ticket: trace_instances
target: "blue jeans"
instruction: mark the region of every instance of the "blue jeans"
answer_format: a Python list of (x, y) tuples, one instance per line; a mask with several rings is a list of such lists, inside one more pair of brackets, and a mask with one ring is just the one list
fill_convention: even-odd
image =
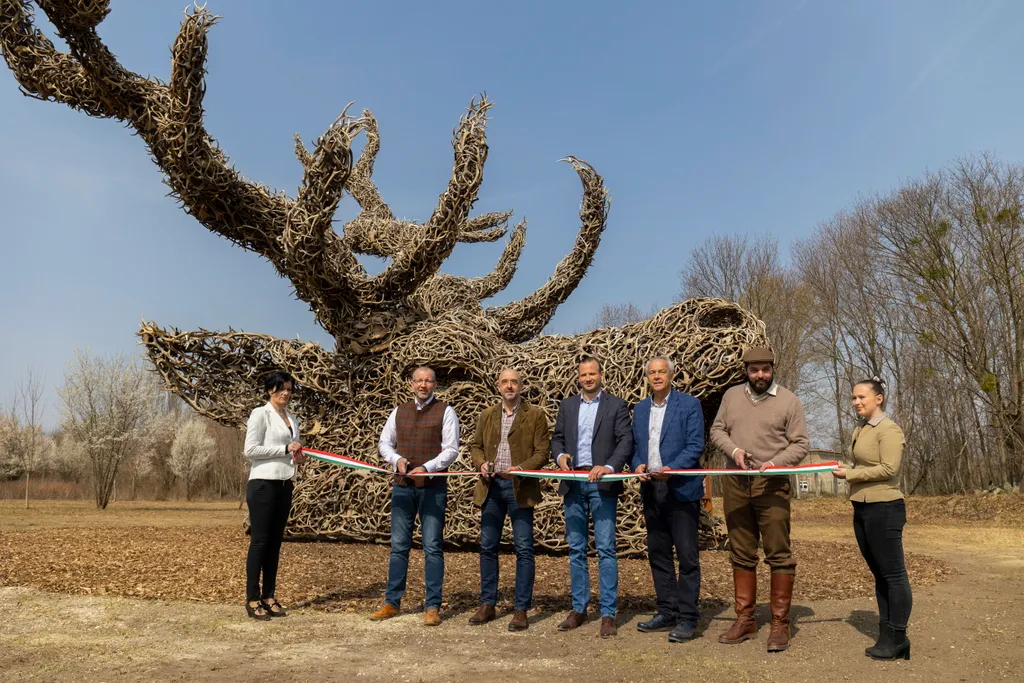
[(490, 483), (487, 496), (481, 509), (480, 562), (481, 585), (480, 600), (482, 604), (495, 605), (497, 601), (499, 572), (498, 550), (506, 515), (511, 518), (514, 548), (516, 556), (515, 611), (527, 611), (531, 608), (535, 576), (535, 566), (533, 524), (533, 508), (520, 508), (515, 498), (513, 481), (495, 477)]
[(442, 546), (446, 507), (447, 487), (443, 479), (432, 481), (423, 487), (394, 485), (392, 489), (391, 506), (391, 549), (388, 571), (388, 582), (385, 595), (385, 602), (398, 608), (406, 589), (409, 553), (412, 542), (413, 525), (417, 514), (420, 520), (425, 569), (425, 594), (424, 609), (440, 608), (442, 600), (442, 589), (444, 577), (444, 562)]
[(590, 597), (590, 581), (587, 557), (588, 541), (588, 518), (593, 520), (595, 544), (598, 556), (600, 599), (600, 612), (602, 617), (615, 617), (617, 609), (618, 568), (616, 550), (616, 535), (617, 495), (603, 494), (594, 482), (572, 482), (564, 499), (564, 510), (569, 551), (572, 601), (572, 611), (585, 613)]

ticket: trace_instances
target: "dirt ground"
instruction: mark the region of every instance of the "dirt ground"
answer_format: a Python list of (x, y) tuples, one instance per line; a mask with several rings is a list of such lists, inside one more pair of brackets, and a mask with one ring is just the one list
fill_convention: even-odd
[[(620, 591), (624, 596), (617, 639), (599, 640), (596, 620), (565, 635), (555, 630), (567, 607), (561, 589), (568, 577), (565, 557), (541, 558), (537, 587), (539, 606), (526, 633), (508, 633), (507, 616), (479, 628), (465, 623), (473, 608), (474, 556), (452, 557), (445, 620), (438, 628), (424, 628), (412, 589), (403, 616), (380, 624), (367, 621), (364, 613), (382, 593), (380, 563), (386, 548), (332, 544), (286, 544), (282, 564), (282, 598), (287, 584), (292, 603), (322, 596), (285, 619), (257, 623), (246, 618), (236, 594), (241, 578), (238, 556), (245, 546), (237, 534), (241, 514), (234, 505), (135, 504), (97, 513), (84, 504), (39, 502), (26, 512), (13, 503), (0, 502), (0, 665), (5, 681), (138, 680), (234, 681), (245, 680), (467, 680), (539, 681), (566, 678), (594, 681), (818, 681), (823, 680), (962, 681), (1021, 680), (1024, 676), (1024, 616), (1017, 606), (1024, 584), (1024, 532), (1018, 515), (957, 501), (911, 504), (905, 540), (912, 559), (915, 604), (910, 629), (912, 661), (875, 663), (862, 654), (875, 635), (876, 617), (850, 527), (848, 502), (830, 501), (795, 502), (793, 535), (800, 568), (793, 610), (794, 640), (789, 651), (769, 656), (764, 649), (768, 616), (764, 603), (757, 612), (762, 626), (757, 639), (733, 647), (716, 643), (731, 618), (723, 553), (704, 553), (703, 638), (684, 644), (667, 644), (664, 634), (640, 634), (634, 626), (647, 615), (651, 583), (642, 561), (621, 561)], [(420, 561), (415, 550), (409, 588), (418, 584)], [(502, 590), (511, 585), (512, 565), (503, 563)], [(152, 578), (164, 566), (163, 580)]]

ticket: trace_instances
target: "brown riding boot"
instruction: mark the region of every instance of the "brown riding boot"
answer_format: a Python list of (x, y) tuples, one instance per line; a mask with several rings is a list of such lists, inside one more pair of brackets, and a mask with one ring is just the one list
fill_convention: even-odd
[(767, 652), (778, 652), (786, 650), (789, 646), (790, 640), (790, 622), (789, 617), (794, 579), (794, 574), (784, 574), (773, 572), (771, 576), (771, 584), (770, 607), (772, 617), (770, 633), (767, 642)]
[(719, 636), (719, 642), (725, 644), (737, 644), (754, 637), (757, 631), (754, 613), (756, 602), (757, 580), (756, 571), (733, 567), (736, 619), (728, 630)]

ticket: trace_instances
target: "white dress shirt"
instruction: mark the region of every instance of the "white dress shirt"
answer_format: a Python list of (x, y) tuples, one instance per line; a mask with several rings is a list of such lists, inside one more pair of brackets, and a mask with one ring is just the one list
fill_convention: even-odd
[(663, 464), (660, 454), (660, 441), (663, 423), (667, 408), (670, 393), (661, 404), (655, 402), (653, 396), (651, 398), (651, 406), (649, 422), (648, 443), (648, 470), (653, 471), (661, 468)]
[[(446, 470), (457, 458), (460, 434), (460, 426), (454, 410), (449, 404), (445, 409), (443, 417), (441, 453), (422, 465), (425, 470), (432, 473)], [(397, 430), (396, 425), (397, 407), (390, 414), (382, 431), (379, 441), (379, 454), (397, 470), (398, 461), (404, 457), (395, 450), (397, 442)], [(433, 400), (433, 395), (423, 405), (415, 398), (416, 410), (421, 410)]]
[(287, 453), (287, 445), (294, 441), (299, 441), (299, 419), (288, 413), (288, 421), (283, 420), (275, 408), (269, 403), (253, 410), (248, 419), (244, 447), (244, 456), (252, 461), (249, 479), (287, 480), (294, 476), (295, 470), (291, 454)]

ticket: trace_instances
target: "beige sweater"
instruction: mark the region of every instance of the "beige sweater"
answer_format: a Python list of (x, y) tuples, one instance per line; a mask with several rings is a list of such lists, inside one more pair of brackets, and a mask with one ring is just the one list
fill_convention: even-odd
[(751, 463), (759, 466), (770, 461), (776, 466), (781, 467), (798, 465), (808, 453), (808, 437), (803, 407), (796, 395), (782, 387), (777, 387), (776, 396), (768, 396), (756, 404), (748, 397), (744, 384), (730, 388), (724, 395), (718, 412), (710, 430), (710, 439), (713, 445), (725, 454), (728, 468), (737, 468), (731, 456), (735, 448), (741, 448), (749, 454)]

